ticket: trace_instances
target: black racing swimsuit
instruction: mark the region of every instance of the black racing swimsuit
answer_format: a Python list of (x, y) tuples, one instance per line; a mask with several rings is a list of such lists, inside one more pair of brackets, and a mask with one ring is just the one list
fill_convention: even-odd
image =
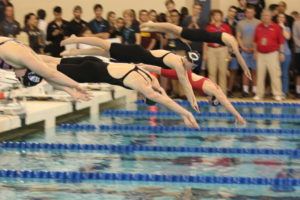
[[(17, 77), (24, 86), (29, 87), (34, 86), (40, 83), (43, 79), (43, 78), (36, 73), (31, 71), (31, 70), (27, 68), (24, 76), (20, 77)], [(0, 46), (6, 43), (7, 42), (12, 41), (22, 45), (23, 44), (19, 42), (14, 39), (9, 39), (0, 43)], [(0, 68), (5, 68), (5, 66), (9, 65), (3, 60), (2, 60)], [(12, 68), (11, 65), (10, 68)]]
[(225, 45), (222, 40), (222, 33), (220, 32), (210, 33), (212, 32), (207, 32), (206, 30), (202, 29), (193, 29), (183, 28), (181, 33), (181, 37), (188, 40), (198, 42), (216, 43), (223, 45)]
[(65, 58), (61, 59), (61, 63), (57, 66), (57, 70), (76, 81), (80, 83), (106, 83), (119, 86), (124, 87), (128, 89), (132, 89), (124, 85), (124, 80), (131, 72), (136, 72), (142, 76), (147, 81), (146, 77), (152, 80), (148, 73), (141, 69), (136, 66), (132, 69), (127, 72), (123, 77), (119, 78), (115, 78), (110, 75), (107, 68), (109, 64), (102, 61), (102, 60), (95, 57), (91, 57), (87, 56), (88, 57), (81, 57)]
[(112, 58), (119, 62), (126, 63), (133, 63), (137, 64), (142, 63), (151, 65), (158, 66), (165, 69), (169, 69), (170, 67), (166, 65), (163, 61), (164, 57), (171, 53), (171, 52), (167, 53), (161, 57), (156, 57), (151, 54), (151, 52), (143, 48), (142, 46), (138, 45), (127, 45), (116, 43), (112, 43), (110, 49), (110, 54), (111, 58)]

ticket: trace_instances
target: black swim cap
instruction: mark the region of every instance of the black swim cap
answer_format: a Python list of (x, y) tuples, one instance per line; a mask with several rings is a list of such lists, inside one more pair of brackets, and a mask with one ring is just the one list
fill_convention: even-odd
[(29, 87), (34, 86), (40, 83), (43, 79), (43, 78), (34, 72), (30, 71), (32, 70), (27, 70), (24, 76), (23, 76), (21, 81), (24, 86)]
[(220, 103), (216, 97), (214, 96), (212, 96), (210, 102), (211, 105), (214, 106), (219, 106), (220, 104)]
[(199, 52), (194, 50), (190, 50), (192, 51), (187, 51), (186, 53), (186, 57), (188, 61), (194, 64), (194, 65), (193, 69), (194, 68), (198, 66), (200, 66), (201, 62), (201, 56)]

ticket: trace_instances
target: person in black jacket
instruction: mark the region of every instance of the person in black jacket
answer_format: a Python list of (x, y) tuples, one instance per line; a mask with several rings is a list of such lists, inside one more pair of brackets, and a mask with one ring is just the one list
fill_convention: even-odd
[(78, 5), (74, 7), (73, 12), (74, 17), (73, 20), (71, 20), (68, 26), (68, 33), (67, 31), (66, 35), (69, 36), (73, 34), (77, 36), (81, 35), (80, 34), (84, 29), (84, 28), (88, 27), (88, 23), (81, 18), (82, 13), (82, 9), (81, 6)]
[(60, 43), (64, 38), (67, 32), (68, 24), (68, 23), (66, 20), (62, 19), (62, 8), (58, 6), (57, 6), (53, 9), (54, 17), (55, 17), (53, 21), (48, 24), (47, 31), (47, 40), (51, 42), (50, 44), (45, 51), (49, 52), (52, 56), (59, 57), (61, 52), (64, 51), (64, 47), (62, 47), (61, 48)]

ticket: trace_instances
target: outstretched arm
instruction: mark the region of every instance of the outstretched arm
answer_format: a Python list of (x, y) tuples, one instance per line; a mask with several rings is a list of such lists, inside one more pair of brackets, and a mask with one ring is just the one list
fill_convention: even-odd
[[(196, 98), (193, 91), (191, 84), (188, 78), (188, 72), (183, 65), (183, 60), (182, 62), (181, 57), (174, 55), (175, 56), (171, 59), (169, 59), (169, 63), (177, 73), (178, 79), (183, 88), (184, 91), (192, 107), (195, 111), (199, 112), (199, 109)], [(169, 55), (172, 56), (172, 55), (173, 54)]]
[(246, 121), (234, 107), (223, 92), (216, 84), (209, 80), (208, 80), (204, 82), (203, 88), (206, 94), (212, 95), (216, 97), (220, 103), (224, 106), (227, 111), (234, 115), (238, 123), (242, 125), (246, 124)]
[(77, 37), (74, 35), (72, 35), (72, 36), (66, 39), (61, 42), (61, 46), (64, 46), (68, 44), (79, 44), (77, 43), (85, 44), (102, 48), (103, 49), (108, 52), (109, 52), (111, 46), (111, 42), (108, 41), (100, 38), (92, 37)]
[(155, 92), (152, 88), (152, 87), (148, 85), (149, 86), (141, 87), (138, 89), (137, 90), (142, 93), (145, 97), (151, 100), (161, 104), (172, 110), (177, 113), (180, 114), (183, 119), (185, 123), (188, 127), (199, 128), (197, 122), (192, 114), (179, 105), (169, 97), (166, 95), (158, 93), (160, 92)]
[(89, 55), (100, 56), (109, 57), (108, 54), (108, 52), (101, 48), (95, 47), (94, 48), (84, 49), (73, 49), (67, 50), (61, 53), (60, 55), (63, 56), (72, 56), (85, 55)]
[(135, 74), (129, 74), (124, 81), (125, 85), (141, 93), (147, 98), (151, 100), (161, 104), (165, 106), (171, 110), (177, 113), (182, 117), (184, 121), (187, 126), (197, 128), (199, 127), (196, 120), (195, 119), (192, 114), (178, 104), (165, 94), (160, 88), (158, 81), (152, 76), (152, 80), (151, 84), (145, 81), (142, 77), (138, 76)]

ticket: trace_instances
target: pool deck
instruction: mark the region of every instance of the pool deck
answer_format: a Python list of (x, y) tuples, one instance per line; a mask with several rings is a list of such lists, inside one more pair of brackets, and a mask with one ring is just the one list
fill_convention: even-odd
[(114, 91), (114, 98), (112, 95), (111, 90), (99, 91), (91, 91), (92, 97), (91, 101), (82, 102), (60, 101), (28, 101), (21, 102), (26, 111), (25, 116), (3, 115), (0, 114), (0, 134), (4, 132), (20, 128), (36, 123), (40, 122), (44, 122), (44, 127), (45, 129), (57, 126), (56, 125), (56, 118), (62, 116), (78, 111), (85, 109), (89, 109), (89, 112), (91, 117), (99, 115), (99, 113), (101, 106), (100, 104), (111, 102), (121, 99), (125, 101), (135, 101), (137, 97), (136, 93), (130, 90), (127, 90), (117, 86), (113, 86), (112, 88)]

